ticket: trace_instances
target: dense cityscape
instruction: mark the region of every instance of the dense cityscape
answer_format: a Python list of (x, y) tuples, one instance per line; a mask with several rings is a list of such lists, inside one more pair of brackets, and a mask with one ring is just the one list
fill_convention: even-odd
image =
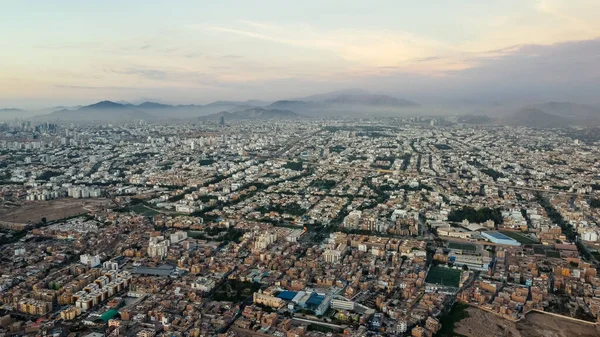
[(294, 119), (229, 121), (222, 117), (219, 121), (95, 123), (58, 123), (19, 121), (0, 123), (0, 336), (41, 335), (72, 336), (450, 336), (455, 335), (496, 336), (539, 336), (547, 329), (593, 336), (600, 318), (600, 226), (600, 137), (584, 128), (539, 129), (492, 124), (466, 124), (444, 117)]

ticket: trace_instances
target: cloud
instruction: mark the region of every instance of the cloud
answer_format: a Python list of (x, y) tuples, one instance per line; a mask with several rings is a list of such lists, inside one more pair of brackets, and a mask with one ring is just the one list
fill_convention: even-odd
[(438, 60), (442, 59), (440, 58), (442, 57), (433, 56), (429, 57), (419, 58), (414, 61), (418, 62), (425, 62)]
[(231, 54), (227, 54), (229, 55), (224, 55), (217, 57), (220, 59), (226, 59), (224, 60), (231, 59), (239, 59), (243, 57), (241, 55)]
[(115, 71), (116, 73), (128, 75), (136, 75), (140, 77), (152, 80), (156, 80), (163, 81), (167, 79), (168, 75), (165, 71), (153, 69), (137, 68), (130, 68), (123, 70)]
[(143, 90), (143, 88), (137, 87), (114, 86), (93, 86), (71, 85), (65, 85), (57, 84), (59, 85), (54, 85), (55, 88), (67, 89), (88, 90)]
[(209, 25), (194, 25), (186, 26), (190, 29), (243, 37), (301, 49), (318, 50), (350, 62), (367, 66), (384, 66), (419, 57), (424, 57), (438, 50), (445, 50), (447, 46), (437, 40), (405, 32), (369, 30), (327, 29), (319, 29), (309, 25), (301, 24), (278, 25), (248, 21), (238, 21), (237, 25), (231, 26)]
[(361, 79), (369, 85), (383, 87), (394, 87), (404, 92), (409, 92), (418, 96), (427, 95), (431, 98), (436, 95), (455, 97), (464, 97), (488, 100), (568, 100), (594, 102), (595, 97), (600, 97), (600, 69), (597, 65), (600, 57), (600, 39), (573, 41), (546, 45), (528, 44), (503, 50), (501, 55), (484, 53), (478, 56), (473, 56), (469, 59), (470, 67), (447, 71), (443, 77), (424, 76), (399, 72)]

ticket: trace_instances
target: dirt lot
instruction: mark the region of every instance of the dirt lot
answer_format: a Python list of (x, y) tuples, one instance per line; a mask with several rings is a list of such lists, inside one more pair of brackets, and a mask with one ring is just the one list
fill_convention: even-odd
[(516, 323), (504, 319), (476, 308), (471, 307), (467, 309), (469, 317), (462, 320), (455, 325), (454, 333), (460, 335), (471, 337), (536, 337), (540, 336), (549, 337), (595, 337), (600, 336), (600, 327), (589, 324), (581, 323), (565, 319), (550, 315), (538, 313), (529, 313), (526, 318)]
[(517, 329), (515, 323), (501, 318), (482, 310), (472, 307), (465, 309), (470, 316), (455, 324), (454, 333), (457, 334), (472, 337), (523, 337)]
[(26, 223), (29, 221), (34, 224), (40, 222), (43, 217), (50, 221), (56, 220), (86, 213), (97, 207), (103, 207), (104, 204), (108, 205), (109, 201), (102, 199), (80, 199), (65, 198), (61, 199), (46, 201), (37, 201), (27, 202), (22, 205), (6, 208), (0, 208), (0, 221), (16, 223)]
[(600, 336), (600, 327), (597, 325), (586, 324), (566, 319), (562, 319), (555, 316), (538, 313), (532, 313), (527, 315), (525, 319), (517, 323), (517, 328), (521, 331), (521, 335), (526, 337), (533, 336), (562, 337), (595, 337)]

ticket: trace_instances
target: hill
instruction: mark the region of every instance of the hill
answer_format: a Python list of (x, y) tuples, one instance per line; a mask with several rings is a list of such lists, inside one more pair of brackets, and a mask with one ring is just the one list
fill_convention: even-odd
[(222, 117), (224, 117), (226, 121), (229, 120), (265, 120), (288, 119), (293, 119), (302, 118), (302, 116), (294, 112), (288, 110), (268, 109), (258, 107), (254, 107), (232, 112), (224, 111), (214, 114), (200, 117), (201, 120), (218, 120)]
[(25, 110), (14, 108), (2, 108), (1, 110), (0, 108), (0, 113), (14, 113), (25, 112)]
[(296, 100), (282, 100), (272, 103), (264, 108), (273, 109), (295, 110), (298, 110), (310, 108), (310, 103), (302, 101)]
[(491, 117), (483, 115), (482, 115), (466, 114), (468, 115), (463, 115), (458, 117), (457, 119), (457, 123), (475, 125), (486, 124), (490, 123), (494, 121)]
[(379, 94), (374, 94), (364, 90), (358, 89), (350, 89), (315, 95), (287, 101), (280, 101), (275, 103), (277, 108), (287, 108), (307, 115), (319, 117), (348, 115), (351, 116), (372, 116), (376, 115), (395, 116), (409, 113), (419, 109), (420, 105), (411, 101), (387, 95)]
[(518, 112), (510, 118), (510, 123), (518, 125), (543, 128), (575, 126), (595, 126), (600, 125), (600, 108), (589, 105), (580, 104), (568, 102), (549, 102), (540, 104), (529, 106)]
[(541, 104), (535, 105), (530, 108), (538, 109), (548, 113), (562, 117), (568, 118), (572, 118), (576, 120), (587, 120), (600, 119), (600, 108), (594, 106), (569, 102), (549, 102)]
[(138, 110), (136, 106), (117, 103), (110, 101), (101, 101), (101, 102), (71, 110), (67, 109), (58, 110), (46, 115), (40, 115), (35, 119), (50, 120), (77, 121), (120, 121), (143, 120), (150, 120), (155, 119), (155, 117), (143, 111)]
[(0, 109), (0, 120), (10, 120), (16, 118), (22, 118), (27, 117), (28, 112), (25, 110), (14, 108), (4, 108)]
[(569, 126), (571, 122), (569, 119), (547, 113), (539, 109), (531, 108), (527, 108), (518, 112), (511, 117), (510, 123), (514, 125), (542, 128), (558, 128), (565, 127)]

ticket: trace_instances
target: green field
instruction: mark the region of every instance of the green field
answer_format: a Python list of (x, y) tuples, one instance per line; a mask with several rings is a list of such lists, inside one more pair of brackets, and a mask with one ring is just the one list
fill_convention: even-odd
[(448, 247), (452, 249), (457, 249), (469, 251), (476, 251), (476, 245), (474, 244), (469, 243), (449, 242)]
[(549, 258), (560, 258), (560, 253), (550, 246), (535, 245), (533, 248), (535, 254), (540, 255), (544, 255)]
[(463, 271), (459, 270), (437, 266), (432, 266), (429, 271), (426, 278), (425, 282), (428, 283), (446, 286), (458, 287), (460, 283), (460, 278)]
[(153, 216), (158, 214), (160, 213), (156, 211), (147, 207), (142, 204), (139, 204), (128, 207), (128, 210), (132, 211), (143, 216)]
[(539, 243), (539, 242), (521, 234), (515, 232), (503, 230), (499, 231), (499, 232), (517, 241), (522, 244), (535, 244)]

